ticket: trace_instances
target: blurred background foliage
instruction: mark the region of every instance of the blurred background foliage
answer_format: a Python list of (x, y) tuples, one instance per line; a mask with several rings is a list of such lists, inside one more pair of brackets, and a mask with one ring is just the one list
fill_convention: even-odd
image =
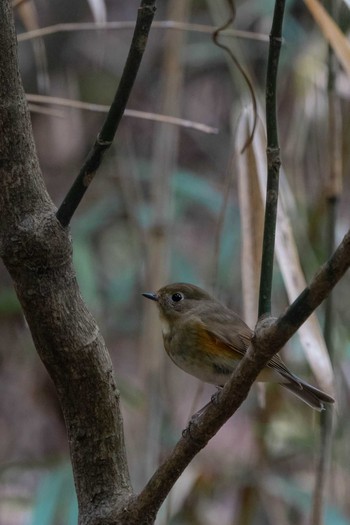
[[(211, 289), (236, 311), (243, 312), (240, 212), (237, 188), (236, 133), (238, 120), (243, 108), (250, 104), (248, 90), (236, 68), (221, 49), (214, 45), (209, 32), (153, 28), (128, 109), (175, 116), (217, 128), (219, 133), (206, 133), (190, 128), (124, 116), (115, 143), (71, 224), (75, 265), (82, 294), (98, 322), (110, 350), (121, 394), (131, 475), (134, 486), (138, 490), (179, 437), (191, 413), (206, 402), (214, 390), (175, 368), (163, 352), (155, 309), (140, 296), (142, 291), (151, 291), (168, 282), (188, 281)], [(314, 481), (315, 455), (319, 445), (319, 416), (277, 387), (270, 386), (263, 397), (255, 386), (243, 406), (184, 472), (158, 516), (158, 525), (303, 524), (309, 519)], [(39, 360), (6, 270), (0, 265), (0, 525), (75, 525), (77, 510), (63, 419), (51, 381)], [(278, 90), (280, 141), (285, 174), (294, 208), (291, 219), (303, 269), (308, 280), (326, 258), (326, 182), (329, 159), (327, 125), (327, 45), (302, 1), (287, 1)], [(77, 28), (19, 42), (20, 65), (26, 92), (109, 105), (118, 83), (131, 39), (132, 28), (84, 30)], [(31, 112), (35, 138), (45, 181), (53, 201), (59, 206), (94, 139), (104, 118), (99, 112), (31, 102)], [(349, 384), (350, 356), (349, 279), (347, 275), (334, 293), (335, 378), (338, 403), (325, 525), (343, 525), (350, 521)], [(85, 0), (35, 1), (18, 2), (15, 11), (18, 34), (54, 24), (135, 20), (139, 1)], [(237, 0), (236, 29), (253, 32), (249, 38), (222, 37), (251, 77), (260, 107), (264, 107), (263, 94), (273, 0)], [(170, 20), (212, 26), (224, 23), (229, 13), (226, 0), (168, 0), (159, 3), (155, 21)], [(335, 85), (343, 119), (341, 136), (343, 173), (347, 175), (350, 158), (349, 80), (339, 68)], [(350, 185), (345, 176), (337, 213), (336, 240), (340, 240), (349, 226)], [(292, 369), (313, 381), (298, 339), (294, 338), (284, 355)], [(279, 269), (275, 274), (273, 315), (282, 312), (288, 302)], [(347, 5), (340, 4), (341, 29), (346, 33), (350, 21)]]

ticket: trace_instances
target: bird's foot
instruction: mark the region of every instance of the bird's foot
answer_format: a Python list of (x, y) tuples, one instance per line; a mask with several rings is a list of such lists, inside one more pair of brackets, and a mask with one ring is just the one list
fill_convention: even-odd
[[(215, 405), (217, 404), (219, 399), (220, 393), (222, 389), (222, 387), (221, 386), (217, 386), (217, 390), (211, 397), (211, 403)], [(210, 403), (207, 405), (206, 405), (207, 407)]]
[(199, 420), (202, 415), (211, 404), (217, 404), (219, 398), (220, 390), (223, 388), (219, 386), (217, 388), (218, 390), (211, 396), (211, 400), (207, 403), (199, 410), (193, 415), (192, 416), (186, 428), (182, 431), (182, 435), (184, 438), (189, 437), (193, 440), (196, 441), (196, 440), (191, 433), (191, 427), (197, 426)]

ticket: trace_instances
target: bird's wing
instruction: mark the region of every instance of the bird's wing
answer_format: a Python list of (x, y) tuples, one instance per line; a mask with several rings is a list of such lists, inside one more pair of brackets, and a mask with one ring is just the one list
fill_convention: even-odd
[(299, 380), (287, 367), (284, 363), (280, 356), (276, 353), (271, 360), (269, 362), (267, 366), (275, 370), (281, 375), (285, 378), (292, 382), (297, 384), (301, 388), (301, 384)]
[[(203, 334), (203, 344), (210, 342), (213, 344), (213, 353), (215, 352), (214, 348), (220, 349), (221, 355), (225, 355), (228, 358), (234, 358), (238, 359), (245, 354), (254, 333), (237, 314), (227, 309), (224, 314), (221, 310), (220, 313), (214, 312), (209, 315), (206, 311), (206, 322), (201, 321), (202, 316), (196, 318), (196, 322), (203, 329), (199, 332)], [(298, 379), (287, 367), (277, 353), (269, 362), (267, 366), (277, 372), (285, 378), (294, 382), (300, 385)]]
[(239, 316), (227, 309), (225, 312), (221, 311), (219, 313), (215, 312), (206, 313), (204, 323), (203, 319), (203, 315), (194, 315), (191, 320), (191, 324), (195, 323), (197, 326), (196, 332), (202, 335), (203, 340), (202, 343), (207, 349), (208, 345), (213, 349), (213, 353), (220, 348), (220, 353), (228, 358), (234, 358), (238, 359), (245, 354), (254, 332), (249, 328)]

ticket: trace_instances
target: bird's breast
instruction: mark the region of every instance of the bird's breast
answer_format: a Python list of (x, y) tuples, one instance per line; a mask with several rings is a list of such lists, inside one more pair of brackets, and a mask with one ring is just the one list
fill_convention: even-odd
[(179, 368), (205, 382), (217, 385), (224, 385), (238, 362), (234, 358), (226, 359), (221, 356), (212, 352), (208, 352), (206, 348), (203, 344), (196, 331), (192, 331), (188, 326), (186, 330), (176, 329), (171, 330), (169, 326), (165, 322), (162, 326), (163, 339), (166, 352), (172, 360)]

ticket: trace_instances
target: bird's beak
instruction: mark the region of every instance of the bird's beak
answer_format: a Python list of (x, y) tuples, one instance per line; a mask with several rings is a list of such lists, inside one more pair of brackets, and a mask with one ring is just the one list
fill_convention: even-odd
[(154, 301), (158, 301), (158, 295), (155, 293), (148, 292), (146, 293), (142, 293), (143, 296), (149, 299)]

